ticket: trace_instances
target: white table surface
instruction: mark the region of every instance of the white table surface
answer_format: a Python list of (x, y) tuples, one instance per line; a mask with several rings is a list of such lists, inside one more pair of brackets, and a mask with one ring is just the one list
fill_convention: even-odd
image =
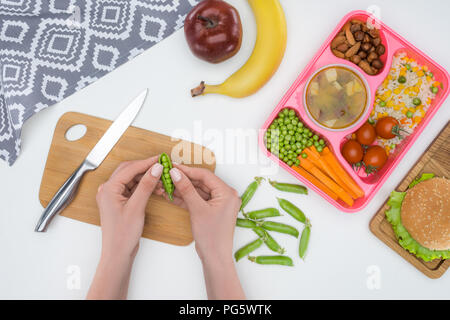
[[(228, 129), (258, 129), (308, 62), (344, 15), (350, 11), (378, 5), (383, 21), (450, 71), (450, 43), (445, 35), (450, 29), (450, 1), (373, 1), (313, 1), (281, 0), (286, 14), (289, 35), (286, 54), (278, 71), (269, 83), (255, 95), (240, 100), (214, 95), (192, 99), (188, 91), (202, 79), (220, 82), (244, 63), (252, 51), (256, 30), (252, 13), (246, 1), (229, 0), (240, 11), (244, 29), (242, 50), (232, 59), (219, 65), (206, 64), (192, 56), (180, 31), (88, 87), (31, 118), (25, 125), (22, 133), (23, 151), (12, 168), (0, 161), (0, 298), (7, 299), (80, 299), (85, 297), (99, 258), (101, 233), (99, 227), (62, 217), (55, 218), (47, 233), (38, 234), (33, 231), (42, 209), (38, 199), (39, 186), (55, 126), (61, 115), (70, 110), (114, 120), (130, 99), (146, 87), (150, 88), (150, 96), (134, 123), (138, 127), (170, 135), (180, 128), (194, 135), (194, 121), (200, 121), (204, 132), (215, 129), (223, 133)], [(367, 299), (416, 298), (450, 298), (450, 271), (437, 280), (427, 278), (372, 234), (368, 226), (373, 215), (450, 118), (450, 101), (447, 100), (397, 168), (365, 209), (356, 214), (347, 214), (339, 211), (314, 192), (307, 196), (283, 195), (300, 206), (311, 219), (313, 226), (309, 252), (305, 263), (297, 258), (297, 242), (291, 237), (276, 234), (276, 238), (285, 246), (297, 265), (291, 268), (254, 265), (244, 260), (236, 265), (248, 299), (362, 298)], [(206, 299), (201, 266), (193, 245), (178, 247), (142, 238), (140, 250), (135, 261), (129, 293), (129, 299)], [(216, 173), (241, 193), (255, 175), (261, 174), (258, 164), (242, 164), (229, 162), (217, 164)], [(254, 209), (275, 205), (275, 191), (265, 183), (247, 208)], [(235, 250), (255, 237), (251, 231), (240, 229), (235, 232)], [(80, 287), (67, 286), (73, 268), (80, 271)], [(196, 141), (209, 145), (218, 154), (230, 154), (234, 151), (192, 137)], [(296, 182), (295, 178), (281, 170), (271, 178), (281, 181)], [(376, 289), (367, 285), (373, 270), (379, 271), (379, 285)], [(286, 215), (280, 221), (292, 223), (292, 219)], [(261, 248), (261, 253), (270, 253)]]

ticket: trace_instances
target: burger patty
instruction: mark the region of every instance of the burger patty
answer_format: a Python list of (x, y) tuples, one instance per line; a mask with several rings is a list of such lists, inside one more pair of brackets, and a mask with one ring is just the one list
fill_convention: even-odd
[(409, 233), (420, 245), (431, 250), (450, 250), (450, 181), (444, 178), (434, 178), (429, 180), (421, 182), (408, 191), (402, 203), (401, 212), (401, 217), (402, 223)]

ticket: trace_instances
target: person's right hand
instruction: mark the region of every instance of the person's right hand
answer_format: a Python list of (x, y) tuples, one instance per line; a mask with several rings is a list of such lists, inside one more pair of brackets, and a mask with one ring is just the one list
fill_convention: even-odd
[[(170, 170), (170, 174), (175, 186), (173, 203), (185, 208), (190, 212), (192, 232), (195, 242), (196, 249), (200, 259), (218, 258), (220, 260), (228, 259), (232, 257), (233, 238), (237, 215), (241, 204), (241, 200), (236, 190), (229, 186), (209, 170), (200, 168), (190, 167), (183, 165), (174, 164), (174, 168)], [(161, 190), (155, 192), (161, 194)], [(167, 198), (167, 193), (163, 195)]]

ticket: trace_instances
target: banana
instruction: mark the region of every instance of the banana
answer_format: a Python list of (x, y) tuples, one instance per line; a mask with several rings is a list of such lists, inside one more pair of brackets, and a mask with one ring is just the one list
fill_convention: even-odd
[(284, 13), (279, 0), (248, 0), (255, 16), (257, 27), (257, 39), (252, 54), (246, 63), (237, 71), (221, 84), (217, 85), (211, 85), (205, 84), (203, 80), (199, 86), (191, 90), (191, 94), (193, 97), (212, 93), (221, 94), (236, 98), (242, 98), (253, 94), (268, 82), (279, 66), (283, 58), (286, 46), (287, 36), (287, 27)]

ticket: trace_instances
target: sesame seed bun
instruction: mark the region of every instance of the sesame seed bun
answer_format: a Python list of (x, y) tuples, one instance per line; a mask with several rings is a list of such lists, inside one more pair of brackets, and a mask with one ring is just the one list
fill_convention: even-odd
[(445, 178), (432, 178), (432, 179), (421, 182), (408, 191), (402, 203), (401, 210), (401, 217), (402, 223), (409, 233), (420, 245), (431, 250), (450, 250), (450, 181)]

